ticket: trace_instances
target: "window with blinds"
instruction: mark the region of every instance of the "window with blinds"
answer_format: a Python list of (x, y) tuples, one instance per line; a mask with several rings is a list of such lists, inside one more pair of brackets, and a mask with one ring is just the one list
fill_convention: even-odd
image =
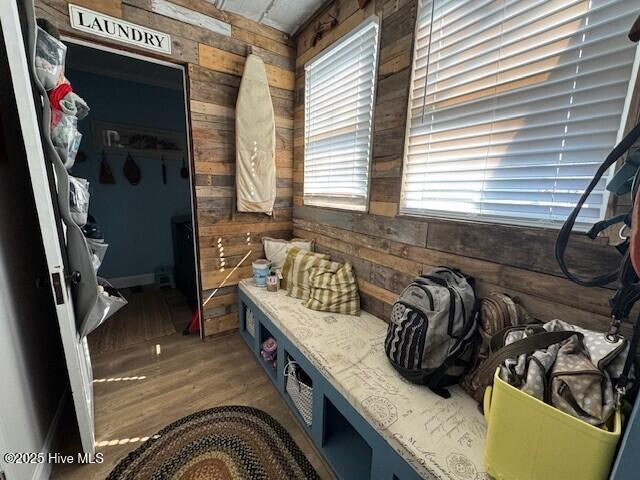
[[(599, 165), (621, 135), (631, 90), (630, 79), (637, 73), (636, 48), (625, 36), (638, 13), (638, 1), (572, 0), (420, 0), (416, 30), (404, 162), (401, 211), (407, 213), (462, 217), (517, 224), (548, 226), (560, 225), (568, 215)], [(590, 196), (579, 220), (581, 229), (603, 217), (607, 201), (605, 178)]]
[(364, 22), (346, 37), (305, 65), (305, 120), (304, 143), (304, 204), (365, 211), (367, 207), (374, 97), (376, 78), (378, 42), (378, 20), (373, 18)]

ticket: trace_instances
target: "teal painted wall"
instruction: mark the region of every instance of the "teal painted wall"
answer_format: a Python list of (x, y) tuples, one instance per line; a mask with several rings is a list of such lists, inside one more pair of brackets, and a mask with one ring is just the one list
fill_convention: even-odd
[(68, 68), (66, 74), (76, 93), (86, 100), (91, 109), (89, 115), (79, 123), (78, 127), (83, 136), (80, 148), (86, 155), (86, 161), (76, 163), (72, 169), (72, 175), (88, 179), (90, 183), (90, 212), (96, 219), (105, 235), (109, 248), (99, 272), (100, 276), (107, 278), (121, 277), (153, 273), (156, 267), (173, 265), (173, 255), (170, 220), (173, 216), (191, 214), (189, 179), (180, 178), (181, 159), (165, 159), (167, 171), (167, 185), (163, 184), (160, 158), (132, 155), (141, 171), (141, 182), (135, 186), (130, 184), (122, 172), (127, 153), (106, 155), (115, 179), (115, 184), (107, 185), (98, 183), (101, 151), (94, 146), (91, 130), (93, 121), (108, 122), (177, 131), (186, 133), (184, 99), (183, 91), (157, 87), (90, 73)]
[(619, 448), (618, 455), (614, 465), (610, 480), (637, 480), (640, 476), (640, 459), (638, 453), (638, 449), (640, 446), (640, 395), (636, 401)]

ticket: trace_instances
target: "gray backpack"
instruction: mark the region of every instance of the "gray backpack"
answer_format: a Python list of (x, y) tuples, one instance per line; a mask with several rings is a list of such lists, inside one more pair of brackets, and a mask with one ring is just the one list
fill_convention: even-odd
[(405, 289), (393, 306), (385, 343), (385, 351), (394, 368), (403, 376), (412, 382), (426, 385), (439, 395), (448, 398), (449, 394), (444, 387), (456, 383), (470, 365), (473, 343), (476, 332), (475, 297), (473, 289), (465, 277), (458, 271), (448, 268), (440, 267), (418, 278)]

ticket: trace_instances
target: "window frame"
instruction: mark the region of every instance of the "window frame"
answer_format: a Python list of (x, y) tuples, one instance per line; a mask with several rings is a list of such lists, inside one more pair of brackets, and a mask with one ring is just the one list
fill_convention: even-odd
[[(315, 55), (302, 66), (305, 71), (305, 90), (303, 127), (303, 190), (302, 194), (304, 206), (362, 213), (368, 213), (370, 206), (371, 180), (374, 138), (375, 132), (375, 120), (380, 54), (381, 32), (382, 27), (379, 15), (371, 15), (361, 22), (351, 30), (326, 48)], [(367, 176), (366, 180), (367, 186), (363, 206), (340, 201), (341, 197), (331, 195), (310, 197), (305, 196), (305, 177), (304, 173), (306, 163), (307, 141), (306, 131), (307, 119), (307, 103), (306, 98), (308, 77), (307, 72), (307, 67), (347, 43), (371, 24), (377, 24), (375, 51), (375, 59), (373, 67), (373, 91), (371, 105), (371, 116), (370, 139), (367, 160)]]
[[(409, 208), (403, 206), (403, 200), (405, 192), (405, 184), (406, 164), (409, 145), (409, 136), (411, 121), (412, 88), (416, 71), (415, 66), (416, 41), (419, 28), (420, 8), (421, 0), (417, 0), (417, 11), (414, 25), (411, 55), (411, 65), (410, 82), (408, 88), (407, 108), (404, 135), (403, 154), (402, 158), (400, 195), (397, 216), (425, 220), (429, 219), (444, 220), (461, 223), (497, 224), (505, 226), (522, 227), (530, 229), (545, 230), (554, 232), (562, 228), (564, 222), (554, 221), (541, 221), (541, 220), (472, 213)], [(620, 142), (628, 130), (629, 114), (632, 108), (631, 102), (634, 98), (634, 91), (640, 88), (640, 41), (635, 48), (635, 52), (630, 79), (628, 85), (615, 142), (612, 148)], [(601, 207), (600, 220), (606, 218), (612, 207), (614, 196), (605, 188)], [(576, 232), (585, 233), (591, 228), (591, 224), (583, 223), (576, 223), (572, 230)], [(602, 177), (608, 184), (619, 162), (615, 162)], [(640, 94), (636, 100), (640, 103)]]

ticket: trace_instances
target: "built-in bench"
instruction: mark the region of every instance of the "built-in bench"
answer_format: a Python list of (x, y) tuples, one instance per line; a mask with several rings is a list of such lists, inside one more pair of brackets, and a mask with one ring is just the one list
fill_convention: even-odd
[[(490, 478), (484, 473), (483, 456), (486, 423), (475, 402), (457, 386), (450, 389), (451, 398), (443, 399), (424, 387), (408, 383), (391, 367), (384, 353), (386, 322), (363, 311), (359, 317), (314, 311), (303, 306), (301, 301), (289, 297), (282, 291), (274, 293), (255, 287), (249, 279), (240, 283), (239, 308), (240, 332), (327, 461), (339, 477), (346, 480), (369, 479), (401, 480), (420, 478), (432, 478), (452, 480), (477, 480)], [(313, 388), (313, 415), (311, 427), (306, 425), (285, 390), (284, 365), (290, 359), (295, 360), (311, 379)], [(260, 343), (272, 335), (278, 343), (276, 368), (260, 359)], [(247, 324), (247, 311), (251, 312)]]

